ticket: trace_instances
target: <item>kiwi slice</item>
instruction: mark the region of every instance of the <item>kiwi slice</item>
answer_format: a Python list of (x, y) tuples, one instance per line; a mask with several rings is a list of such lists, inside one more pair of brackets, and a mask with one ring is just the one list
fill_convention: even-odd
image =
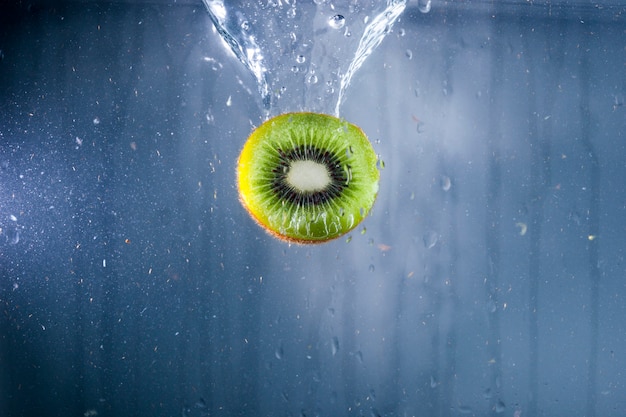
[(376, 165), (377, 157), (367, 137), (360, 128), (335, 117), (323, 114), (302, 112), (279, 115), (260, 125), (249, 137), (240, 155), (237, 170), (239, 195), (243, 205), (254, 219), (271, 234), (285, 241), (300, 243), (321, 243), (343, 235), (358, 225), (369, 212), (377, 196), (379, 175)]

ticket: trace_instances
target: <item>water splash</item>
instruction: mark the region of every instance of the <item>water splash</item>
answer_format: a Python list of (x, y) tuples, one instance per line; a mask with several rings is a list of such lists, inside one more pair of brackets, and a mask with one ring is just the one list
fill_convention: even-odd
[(239, 61), (243, 63), (252, 73), (256, 79), (262, 99), (265, 108), (269, 108), (269, 85), (267, 77), (267, 68), (264, 62), (264, 57), (261, 49), (257, 42), (254, 34), (250, 34), (250, 24), (241, 12), (230, 13), (227, 10), (223, 0), (202, 0), (209, 11), (209, 15), (217, 31), (233, 52)]
[(393, 24), (404, 10), (406, 6), (406, 0), (388, 0), (386, 9), (373, 20), (366, 28), (362, 36), (357, 50), (346, 73), (341, 78), (341, 84), (334, 115), (339, 116), (340, 106), (344, 96), (345, 92), (351, 81), (353, 76), (371, 54), (380, 44), (384, 38), (389, 32)]
[(270, 0), (254, 2), (239, 0), (203, 0), (214, 26), (228, 47), (253, 75), (257, 83), (261, 105), (268, 117), (288, 111), (306, 110), (339, 115), (340, 107), (352, 78), (368, 57), (382, 41), (406, 6), (406, 0), (371, 0), (362, 2), (321, 0), (305, 3), (292, 0)]

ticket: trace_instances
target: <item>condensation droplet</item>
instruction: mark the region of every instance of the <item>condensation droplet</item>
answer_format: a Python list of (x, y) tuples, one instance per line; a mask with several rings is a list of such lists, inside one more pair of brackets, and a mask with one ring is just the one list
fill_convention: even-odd
[(307, 83), (312, 85), (317, 83), (318, 81), (318, 77), (313, 72), (306, 77), (306, 81)]
[(404, 28), (400, 28), (397, 33), (398, 37), (404, 37), (406, 33), (405, 29)]
[(462, 405), (458, 407), (457, 406), (457, 411), (461, 414), (465, 414), (465, 415), (469, 414), (473, 414), (473, 411), (471, 407), (463, 405)]
[(303, 55), (298, 55), (296, 58), (296, 62), (300, 64), (304, 63), (306, 61), (306, 57)]
[(418, 8), (421, 13), (426, 13), (430, 12), (432, 6), (431, 1), (432, 0), (418, 0)]
[(405, 56), (410, 60), (412, 59), (413, 54), (411, 50), (409, 49), (408, 48), (405, 52)]
[(280, 360), (283, 358), (284, 354), (282, 343), (276, 348), (275, 353), (275, 355), (276, 359)]
[(342, 15), (338, 14), (329, 18), (329, 24), (332, 28), (337, 29), (341, 29), (345, 24), (345, 17)]
[(20, 233), (18, 229), (16, 228), (11, 228), (6, 231), (6, 233), (7, 239), (10, 245), (16, 245), (20, 240)]
[(370, 264), (368, 269), (370, 273), (371, 272), (375, 272), (375, 266), (372, 264)]
[(250, 23), (247, 21), (243, 21), (241, 24), (241, 29), (246, 32), (250, 30)]
[(333, 337), (331, 343), (331, 348), (332, 356), (334, 356), (338, 353), (339, 349), (339, 342), (337, 337)]
[(506, 406), (504, 402), (502, 400), (498, 400), (495, 406), (495, 412), (498, 413), (502, 413), (506, 410)]
[(444, 175), (443, 175), (440, 180), (441, 187), (443, 191), (449, 191), (451, 187), (451, 180), (448, 176)]
[(428, 249), (432, 248), (437, 244), (438, 240), (438, 236), (436, 232), (432, 231), (428, 231), (428, 232), (424, 234), (423, 239), (424, 246)]

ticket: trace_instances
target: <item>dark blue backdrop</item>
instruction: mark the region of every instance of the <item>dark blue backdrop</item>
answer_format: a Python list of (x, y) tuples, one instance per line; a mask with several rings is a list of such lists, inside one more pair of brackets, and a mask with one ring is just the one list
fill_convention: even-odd
[(623, 416), (626, 409), (626, 323), (624, 243), (626, 228), (626, 107), (626, 9), (616, 4), (435, 2), (431, 12), (423, 15), (412, 2), (387, 38), (355, 77), (343, 107), (343, 116), (364, 129), (385, 162), (378, 200), (371, 216), (347, 238), (316, 247), (288, 246), (264, 234), (240, 207), (235, 190), (235, 161), (246, 136), (261, 121), (252, 76), (225, 50), (200, 2), (37, 2), (0, 6), (0, 416), (457, 416)]

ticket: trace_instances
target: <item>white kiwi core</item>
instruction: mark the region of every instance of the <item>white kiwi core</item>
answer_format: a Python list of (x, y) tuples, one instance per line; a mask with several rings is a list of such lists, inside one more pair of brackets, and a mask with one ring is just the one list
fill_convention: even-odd
[(293, 188), (302, 192), (315, 192), (324, 190), (332, 182), (327, 168), (323, 163), (307, 160), (297, 160), (292, 162), (291, 163), (286, 178), (287, 183), (293, 187)]

